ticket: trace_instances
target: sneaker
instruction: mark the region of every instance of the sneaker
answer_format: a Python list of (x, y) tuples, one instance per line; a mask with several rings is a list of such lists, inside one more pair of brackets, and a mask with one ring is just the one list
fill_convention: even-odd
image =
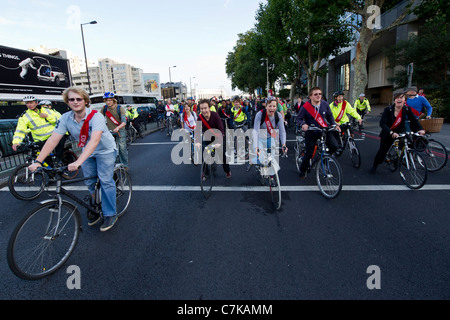
[(306, 172), (304, 172), (300, 171), (299, 174), (299, 178), (301, 179), (305, 179), (306, 177)]
[(112, 228), (117, 221), (118, 219), (116, 215), (112, 216), (110, 216), (104, 217), (104, 221), (100, 229), (102, 232), (106, 231)]
[(226, 178), (231, 178), (231, 171), (226, 174)]
[(93, 212), (89, 210), (88, 209), (87, 216), (88, 220), (88, 224), (89, 226), (93, 226), (98, 223), (101, 219), (101, 215), (98, 213)]

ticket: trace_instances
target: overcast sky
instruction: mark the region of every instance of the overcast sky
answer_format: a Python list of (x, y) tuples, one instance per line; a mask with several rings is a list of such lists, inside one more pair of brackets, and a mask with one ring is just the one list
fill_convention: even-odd
[(99, 24), (83, 26), (88, 60), (93, 61), (107, 57), (122, 63), (127, 63), (142, 69), (147, 73), (160, 73), (161, 82), (169, 82), (169, 67), (177, 66), (171, 69), (172, 81), (183, 81), (189, 88), (190, 80), (201, 89), (223, 88), (231, 95), (231, 82), (227, 77), (225, 71), (226, 56), (235, 46), (239, 33), (243, 33), (254, 27), (256, 11), (263, 0), (176, 0), (170, 1), (138, 0), (118, 1), (90, 0), (72, 1), (28, 0), (22, 1), (0, 0), (0, 44), (14, 48), (27, 49), (43, 45), (49, 48), (65, 49), (80, 57), (84, 57), (81, 34), (80, 23), (96, 20)]

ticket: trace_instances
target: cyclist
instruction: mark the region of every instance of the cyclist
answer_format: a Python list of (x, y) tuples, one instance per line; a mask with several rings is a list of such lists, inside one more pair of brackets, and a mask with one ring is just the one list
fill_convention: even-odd
[(218, 108), (218, 113), (222, 121), (224, 128), (229, 128), (231, 119), (230, 120), (231, 109), (227, 104), (226, 100), (223, 100), (219, 103)]
[(189, 105), (185, 105), (184, 108), (183, 112), (180, 116), (181, 127), (190, 133), (193, 132), (196, 127), (197, 115), (194, 111), (191, 111), (191, 106)]
[(158, 101), (157, 109), (158, 117), (158, 121), (163, 121), (164, 119), (165, 108), (164, 105), (163, 105), (161, 100)]
[(49, 100), (43, 100), (39, 102), (39, 104), (40, 106), (45, 108), (51, 112), (49, 113), (51, 113), (55, 116), (56, 120), (60, 120), (58, 119), (62, 116), (61, 115), (56, 109), (53, 109), (52, 102)]
[[(165, 116), (167, 121), (171, 121), (171, 117), (174, 117), (175, 115), (175, 108), (171, 101), (171, 99), (168, 99), (167, 103), (165, 107)], [(169, 135), (169, 126), (167, 126), (167, 135)]]
[[(349, 126), (349, 119), (347, 115), (348, 114), (354, 118), (358, 120), (359, 125), (361, 125), (362, 121), (361, 117), (351, 105), (349, 102), (344, 99), (344, 93), (340, 91), (334, 93), (335, 100), (330, 104), (330, 108), (333, 114), (336, 124), (344, 128), (349, 127), (353, 138), (353, 130), (351, 126)], [(339, 145), (339, 148), (336, 153), (339, 156), (342, 152), (342, 145), (340, 144), (339, 133), (334, 131), (334, 135), (335, 135)]]
[(407, 118), (409, 119), (411, 127), (414, 132), (418, 132), (420, 135), (424, 135), (425, 131), (418, 120), (414, 115), (411, 107), (407, 106), (404, 92), (396, 92), (394, 95), (394, 104), (384, 109), (380, 122), (381, 131), (379, 136), (381, 137), (379, 149), (375, 157), (373, 165), (369, 171), (370, 175), (376, 173), (377, 166), (383, 162), (390, 147), (394, 141), (399, 135), (399, 133), (405, 132)]
[(425, 97), (417, 94), (417, 87), (411, 87), (406, 90), (406, 105), (410, 107), (416, 117), (419, 117), (422, 113), (426, 113), (426, 117), (427, 119), (431, 119), (432, 109), (432, 107), (428, 101)]
[[(202, 134), (209, 130), (215, 129), (220, 131), (221, 135), (220, 137), (216, 136), (214, 137), (214, 141), (218, 139), (218, 143), (215, 145), (216, 151), (220, 148), (222, 149), (223, 158), (223, 162), (222, 166), (227, 178), (231, 178), (231, 172), (229, 164), (226, 163), (225, 149), (223, 141), (225, 133), (223, 125), (221, 120), (219, 116), (216, 112), (211, 112), (210, 108), (210, 104), (209, 100), (205, 99), (199, 102), (200, 113), (198, 118), (202, 123)], [(201, 142), (196, 142), (196, 147), (198, 148), (202, 146)], [(205, 171), (203, 180), (207, 178), (206, 177), (209, 173)], [(203, 147), (207, 144), (203, 140)]]
[[(356, 110), (361, 117), (363, 120), (365, 115), (370, 113), (371, 111), (371, 107), (368, 99), (366, 98), (364, 93), (361, 93), (358, 99), (355, 101), (354, 106), (356, 109)], [(364, 129), (363, 124), (361, 124), (361, 129)]]
[(244, 111), (240, 101), (240, 97), (239, 96), (235, 96), (233, 102), (233, 107), (231, 108), (232, 124), (232, 128), (235, 125), (240, 126), (238, 125), (244, 124), (244, 128), (246, 128), (246, 123), (247, 117)]
[[(280, 140), (282, 147), (283, 153), (287, 154), (286, 139), (286, 131), (282, 115), (281, 113), (277, 111), (277, 105), (278, 103), (275, 97), (269, 97), (266, 102), (266, 108), (258, 112), (255, 116), (252, 135), (253, 135), (254, 149), (257, 156), (259, 157), (261, 153), (261, 149), (265, 149), (269, 150), (273, 146), (277, 146)], [(275, 179), (271, 179), (272, 184)], [(255, 160), (251, 161), (255, 163)]]
[[(36, 160), (29, 168), (33, 173), (41, 164), (58, 143), (67, 131), (79, 142), (78, 146), (84, 149), (76, 161), (68, 166), (69, 171), (75, 171), (81, 166), (85, 177), (90, 177), (97, 176), (100, 180), (101, 187), (102, 209), (104, 220), (100, 230), (106, 231), (113, 227), (117, 220), (116, 211), (116, 186), (113, 177), (113, 173), (117, 151), (114, 138), (107, 127), (104, 117), (99, 113), (89, 108), (89, 96), (87, 92), (79, 88), (72, 87), (65, 90), (63, 94), (63, 100), (68, 104), (72, 111), (63, 114), (51, 137), (48, 139)], [(100, 221), (100, 216), (96, 216), (88, 211), (89, 226), (93, 226)], [(86, 180), (90, 193), (94, 196), (96, 179)]]
[(119, 152), (119, 160), (124, 166), (127, 171), (128, 169), (128, 153), (126, 141), (127, 139), (126, 129), (125, 129), (127, 121), (126, 116), (126, 110), (122, 106), (118, 105), (118, 103), (113, 92), (106, 92), (103, 97), (104, 101), (106, 104), (103, 109), (103, 115), (105, 116), (108, 129), (112, 131), (115, 136), (117, 135)]
[(43, 144), (51, 135), (55, 127), (57, 120), (53, 114), (48, 109), (38, 106), (37, 98), (33, 96), (25, 96), (23, 99), (26, 105), (27, 109), (19, 118), (13, 138), (12, 144), (12, 148), (15, 152), (28, 133), (31, 132), (32, 137), (35, 142), (40, 142)]
[[(306, 176), (306, 172), (309, 168), (309, 163), (314, 151), (315, 145), (321, 134), (319, 131), (308, 131), (308, 128), (312, 125), (323, 128), (336, 124), (332, 112), (328, 103), (322, 99), (322, 90), (318, 87), (314, 87), (309, 90), (309, 96), (310, 100), (306, 102), (300, 110), (297, 116), (297, 124), (305, 133), (305, 154), (301, 163), (299, 177), (303, 180)], [(335, 137), (331, 132), (327, 132), (326, 141), (330, 154), (335, 153), (338, 148), (338, 144)], [(340, 131), (339, 126), (337, 131)]]
[(139, 124), (137, 118), (138, 120), (139, 115), (136, 109), (131, 106), (132, 105), (127, 105), (126, 117), (127, 119), (127, 128), (129, 124), (131, 122), (136, 129), (139, 136), (142, 136), (140, 124)]

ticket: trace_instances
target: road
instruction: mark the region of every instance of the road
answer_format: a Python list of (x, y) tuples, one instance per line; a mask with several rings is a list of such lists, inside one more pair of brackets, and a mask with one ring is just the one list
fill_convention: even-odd
[[(327, 200), (319, 193), (312, 175), (303, 180), (297, 179), (293, 151), (294, 133), (289, 133), (289, 157), (281, 159), (280, 181), (283, 188), (281, 210), (274, 212), (267, 192), (258, 191), (259, 183), (254, 173), (245, 171), (245, 166), (232, 166), (232, 178), (227, 180), (220, 167), (216, 181), (218, 187), (206, 201), (199, 190), (199, 168), (192, 165), (174, 165), (171, 160), (171, 152), (175, 144), (164, 133), (156, 132), (130, 146), (130, 169), (134, 190), (130, 209), (109, 232), (101, 233), (98, 227), (88, 228), (83, 209), (83, 232), (74, 253), (63, 268), (47, 279), (34, 282), (20, 280), (13, 275), (5, 261), (8, 238), (17, 222), (38, 202), (29, 203), (15, 200), (5, 188), (0, 191), (0, 201), (3, 205), (0, 222), (0, 299), (59, 299), (212, 300), (303, 300), (318, 299), (357, 300), (450, 299), (450, 217), (448, 209), (450, 190), (450, 164), (437, 173), (430, 173), (425, 188), (415, 191), (405, 188), (398, 175), (381, 166), (375, 175), (367, 174), (379, 143), (371, 129), (376, 127), (376, 120), (367, 123), (367, 138), (357, 141), (363, 155), (361, 168), (354, 169), (345, 153), (339, 158), (344, 174), (344, 187), (337, 199)], [(69, 275), (65, 269), (72, 265), (79, 266), (81, 274), (81, 290), (69, 290), (66, 284)], [(380, 287), (368, 289), (368, 283), (376, 283)], [(39, 200), (46, 199), (49, 195), (43, 194)]]

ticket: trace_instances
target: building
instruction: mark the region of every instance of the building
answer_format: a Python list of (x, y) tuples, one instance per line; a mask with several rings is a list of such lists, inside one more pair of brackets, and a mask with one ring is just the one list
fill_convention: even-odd
[[(369, 49), (367, 61), (368, 81), (367, 87), (365, 93), (371, 104), (378, 105), (386, 105), (392, 103), (393, 85), (388, 79), (394, 75), (395, 70), (388, 67), (388, 60), (386, 56), (383, 52), (384, 48), (391, 47), (408, 38), (412, 34), (417, 34), (418, 30), (418, 22), (415, 15), (411, 14), (404, 19), (410, 23), (401, 25), (386, 32), (373, 42)], [(322, 88), (328, 100), (332, 99), (334, 91), (343, 91), (346, 97), (351, 97), (354, 78), (354, 71), (352, 62), (356, 55), (356, 47), (355, 45), (343, 50), (344, 52), (335, 57), (330, 57), (325, 63), (328, 68), (328, 74), (324, 77), (319, 77), (316, 85)], [(408, 3), (408, 1), (401, 1), (397, 6), (381, 15), (381, 26), (389, 26), (401, 13)]]
[(227, 96), (226, 92), (223, 88), (217, 89), (199, 89), (196, 87), (192, 90), (192, 94), (193, 96), (196, 100), (216, 98), (218, 99), (220, 98), (224, 99), (228, 97)]
[[(108, 58), (98, 59), (98, 66), (94, 67), (89, 67), (89, 76), (92, 94), (108, 92), (115, 92), (116, 94), (125, 93), (144, 93), (143, 70), (125, 63), (120, 63)], [(89, 92), (89, 86), (86, 72), (85, 73), (73, 74), (72, 78), (74, 85), (82, 88)]]
[(168, 99), (185, 100), (188, 98), (187, 93), (187, 87), (184, 83), (180, 82), (170, 82), (166, 83), (162, 83), (161, 86), (161, 94), (163, 99)]

